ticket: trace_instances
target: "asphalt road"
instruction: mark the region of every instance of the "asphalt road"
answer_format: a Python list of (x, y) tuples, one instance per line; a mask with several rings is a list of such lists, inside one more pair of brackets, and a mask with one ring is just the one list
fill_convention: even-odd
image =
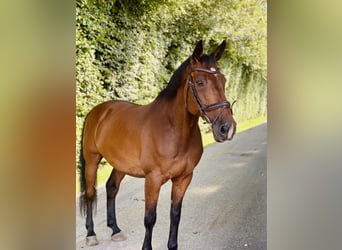
[[(205, 148), (201, 161), (195, 170), (193, 178), (184, 199), (178, 239), (179, 250), (230, 250), (249, 249), (262, 250), (267, 249), (267, 233), (266, 229), (267, 221), (266, 205), (267, 173), (266, 161), (267, 147), (267, 124), (265, 123), (238, 134), (233, 140), (222, 144), (215, 144)], [(139, 179), (126, 176), (122, 184), (117, 197), (117, 217), (119, 225), (128, 238), (125, 242), (113, 242), (110, 238), (111, 231), (106, 226), (106, 206), (104, 185), (98, 187), (98, 197), (97, 212), (94, 218), (95, 230), (99, 241), (99, 245), (91, 247), (86, 246), (85, 241), (86, 230), (84, 225), (85, 219), (80, 217), (78, 203), (76, 209), (76, 249), (102, 250), (106, 249), (135, 250), (141, 248), (144, 237), (143, 219), (144, 215), (144, 179)], [(171, 183), (167, 182), (161, 189), (157, 213), (157, 221), (154, 229), (152, 245), (154, 250), (162, 250), (167, 249), (167, 244), (169, 228), (169, 216)]]

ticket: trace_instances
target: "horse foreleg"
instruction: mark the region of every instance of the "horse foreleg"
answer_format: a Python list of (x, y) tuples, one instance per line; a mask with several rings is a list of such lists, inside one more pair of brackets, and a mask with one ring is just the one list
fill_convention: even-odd
[(126, 239), (125, 235), (122, 233), (120, 228), (118, 227), (116, 218), (115, 203), (116, 196), (119, 190), (120, 184), (125, 175), (124, 173), (116, 171), (117, 170), (113, 169), (109, 178), (107, 182), (106, 181), (107, 203), (107, 226), (111, 228), (112, 229), (112, 233), (111, 237), (113, 241), (122, 241)]
[(145, 250), (151, 250), (152, 248), (151, 242), (152, 238), (152, 233), (156, 220), (156, 212), (158, 199), (161, 185), (162, 184), (160, 176), (147, 175), (146, 177), (145, 184), (145, 214), (144, 218), (145, 232), (145, 236), (143, 245), (142, 249)]
[(178, 229), (181, 216), (181, 211), (183, 198), (187, 188), (191, 181), (192, 177), (192, 172), (191, 174), (187, 176), (183, 176), (173, 179), (172, 180), (171, 208), (170, 211), (170, 228), (168, 244), (168, 249), (173, 250), (177, 250), (178, 248)]

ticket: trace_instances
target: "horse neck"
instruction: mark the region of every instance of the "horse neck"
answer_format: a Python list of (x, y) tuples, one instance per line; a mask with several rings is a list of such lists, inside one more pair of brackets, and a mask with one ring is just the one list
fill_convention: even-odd
[(174, 109), (177, 116), (181, 118), (177, 121), (179, 126), (185, 129), (193, 130), (195, 126), (198, 126), (198, 121), (199, 117), (192, 114), (188, 111), (187, 106), (186, 95), (187, 97), (187, 90), (184, 89), (187, 88), (187, 84), (183, 84), (181, 89), (178, 91), (174, 104), (175, 105)]
[(158, 109), (160, 109), (161, 114), (166, 115), (165, 119), (168, 123), (170, 125), (185, 139), (191, 136), (195, 130), (198, 126), (198, 121), (199, 117), (191, 114), (188, 110), (186, 101), (187, 91), (190, 91), (184, 88), (188, 88), (186, 83), (187, 79), (184, 79), (179, 87), (179, 88), (175, 97), (171, 99), (160, 98), (155, 101), (154, 105), (158, 105)]

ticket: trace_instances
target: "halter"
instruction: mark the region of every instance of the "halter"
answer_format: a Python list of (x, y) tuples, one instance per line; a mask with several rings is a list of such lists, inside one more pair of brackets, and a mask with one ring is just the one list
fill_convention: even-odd
[[(228, 108), (232, 110), (232, 106), (236, 101), (234, 101), (232, 105), (230, 104), (227, 100), (208, 105), (204, 104), (203, 103), (200, 98), (198, 94), (195, 86), (193, 82), (192, 72), (197, 71), (205, 72), (211, 74), (215, 74), (219, 72), (216, 70), (210, 70), (202, 68), (192, 68), (189, 74), (190, 75), (189, 80), (189, 85), (192, 91), (192, 93), (198, 105), (199, 111), (200, 109), (201, 117), (208, 123), (212, 123), (213, 125), (220, 116), (224, 110), (224, 109)], [(217, 115), (213, 121), (212, 122), (206, 112), (209, 112), (221, 108), (221, 112)]]

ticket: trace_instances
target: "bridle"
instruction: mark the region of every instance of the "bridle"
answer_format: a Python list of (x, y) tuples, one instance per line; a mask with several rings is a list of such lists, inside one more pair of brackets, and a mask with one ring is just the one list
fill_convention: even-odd
[[(231, 104), (227, 101), (226, 100), (212, 104), (208, 105), (204, 104), (201, 100), (196, 89), (193, 79), (192, 74), (194, 71), (198, 71), (205, 72), (209, 74), (215, 74), (219, 72), (216, 70), (207, 70), (209, 69), (194, 67), (196, 68), (191, 68), (191, 70), (189, 74), (189, 79), (188, 81), (193, 95), (197, 103), (201, 116), (207, 123), (212, 123), (213, 125), (216, 121), (221, 115), (226, 108), (230, 109), (233, 115), (232, 107), (236, 100)], [(207, 112), (209, 112), (221, 108), (221, 110), (219, 114), (211, 121), (211, 120), (208, 115)]]

